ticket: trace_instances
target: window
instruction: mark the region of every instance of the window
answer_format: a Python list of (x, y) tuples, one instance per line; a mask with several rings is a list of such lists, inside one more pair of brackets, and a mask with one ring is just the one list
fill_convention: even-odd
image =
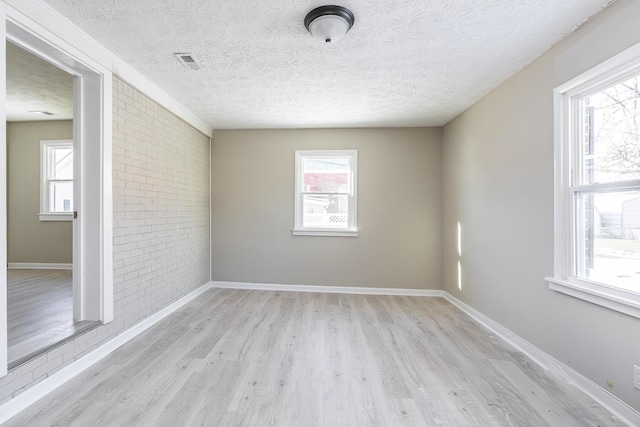
[(58, 221), (71, 220), (73, 211), (73, 194), (74, 190), (73, 181), (74, 170), (73, 159), (73, 140), (57, 140), (55, 141), (41, 141), (41, 166), (40, 221)]
[(295, 151), (295, 221), (293, 235), (350, 236), (357, 236), (356, 182), (357, 156), (357, 150), (322, 150), (312, 151)]
[(554, 277), (549, 279), (551, 288), (640, 318), (640, 44), (555, 90), (556, 150), (556, 219), (555, 268)]

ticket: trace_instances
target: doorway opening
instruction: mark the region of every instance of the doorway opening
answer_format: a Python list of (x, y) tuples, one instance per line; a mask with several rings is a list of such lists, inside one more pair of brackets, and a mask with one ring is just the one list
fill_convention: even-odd
[[(41, 61), (35, 68), (52, 67), (62, 80), (68, 94), (71, 87), (71, 102), (67, 99), (66, 114), (71, 117), (61, 116), (58, 124), (66, 129), (67, 134), (43, 136), (38, 139), (40, 153), (38, 177), (41, 191), (35, 191), (40, 200), (35, 216), (38, 224), (59, 222), (68, 234), (62, 234), (45, 244), (45, 232), (36, 233), (37, 238), (23, 237), (22, 241), (32, 239), (41, 246), (52, 245), (58, 252), (57, 257), (23, 261), (13, 257), (19, 245), (14, 247), (14, 235), (29, 231), (30, 227), (13, 229), (11, 221), (14, 213), (10, 198), (8, 209), (0, 209), (0, 235), (5, 244), (0, 247), (0, 307), (7, 307), (8, 316), (33, 316), (26, 323), (50, 323), (42, 321), (55, 305), (63, 307), (68, 324), (57, 327), (48, 339), (40, 341), (33, 334), (28, 340), (41, 343), (29, 348), (22, 343), (22, 350), (13, 351), (12, 318), (0, 320), (0, 376), (19, 365), (71, 339), (79, 333), (113, 320), (111, 165), (111, 73), (108, 68), (79, 52), (70, 45), (13, 8), (7, 8), (4, 51), (0, 71), (6, 72), (7, 91), (0, 91), (3, 112), (8, 131), (14, 131), (11, 106), (12, 65), (5, 61), (17, 48), (30, 56), (28, 60)], [(5, 138), (0, 142), (0, 193), (6, 188), (12, 194), (10, 175), (14, 166), (12, 154), (14, 143)], [(46, 289), (57, 296), (45, 297), (42, 289), (29, 291), (29, 276), (47, 284)], [(12, 298), (30, 293), (37, 295), (35, 309), (25, 308), (30, 305)], [(56, 85), (55, 79), (49, 75), (44, 85), (31, 87), (33, 93)], [(41, 115), (54, 112), (36, 108)], [(23, 283), (21, 288), (15, 288), (11, 281)]]
[(96, 321), (76, 319), (74, 315), (73, 292), (81, 287), (72, 283), (79, 278), (73, 274), (73, 244), (75, 231), (73, 222), (74, 204), (79, 198), (74, 193), (76, 169), (82, 168), (74, 158), (73, 124), (74, 82), (75, 77), (7, 40), (6, 45), (6, 72), (7, 180), (7, 284), (8, 360), (9, 366), (17, 365), (91, 327)]

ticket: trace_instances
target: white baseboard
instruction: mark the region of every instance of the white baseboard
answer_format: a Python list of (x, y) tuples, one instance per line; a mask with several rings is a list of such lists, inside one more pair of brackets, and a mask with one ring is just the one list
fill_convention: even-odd
[(304, 292), (331, 293), (373, 295), (387, 295), (410, 296), (444, 297), (445, 292), (441, 290), (394, 288), (353, 287), (329, 286), (307, 285), (275, 284), (259, 283), (211, 281), (212, 288), (239, 289), (258, 290), (281, 291)]
[(0, 406), (0, 424), (5, 422), (68, 381), (93, 365), (132, 339), (211, 288), (211, 283), (206, 283), (175, 302), (118, 335), (111, 340), (57, 372)]
[(456, 298), (447, 292), (444, 292), (444, 298), (517, 349), (526, 355), (551, 375), (575, 386), (606, 408), (622, 421), (631, 426), (640, 426), (640, 414), (625, 403), (592, 381), (522, 338), (497, 322)]
[(40, 269), (63, 270), (72, 270), (74, 264), (70, 263), (8, 263), (7, 266), (8, 269)]

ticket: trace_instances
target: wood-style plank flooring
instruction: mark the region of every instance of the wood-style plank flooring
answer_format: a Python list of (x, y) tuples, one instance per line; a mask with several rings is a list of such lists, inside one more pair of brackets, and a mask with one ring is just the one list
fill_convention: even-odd
[(8, 305), (8, 359), (10, 364), (37, 352), (70, 336), (94, 322), (73, 322), (73, 311), (72, 270), (7, 269)]
[(524, 356), (487, 331), (442, 298), (301, 293), (214, 289), (210, 290), (6, 423), (10, 426), (272, 426), (623, 426), (606, 410), (573, 387), (549, 377)]

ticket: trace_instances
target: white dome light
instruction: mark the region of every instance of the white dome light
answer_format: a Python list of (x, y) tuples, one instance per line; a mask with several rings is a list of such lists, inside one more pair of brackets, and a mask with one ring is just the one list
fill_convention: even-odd
[(330, 5), (328, 6), (322, 6), (315, 9), (308, 13), (304, 21), (305, 26), (314, 37), (328, 43), (337, 41), (345, 35), (353, 25), (355, 20), (353, 13), (349, 10), (340, 6)]

